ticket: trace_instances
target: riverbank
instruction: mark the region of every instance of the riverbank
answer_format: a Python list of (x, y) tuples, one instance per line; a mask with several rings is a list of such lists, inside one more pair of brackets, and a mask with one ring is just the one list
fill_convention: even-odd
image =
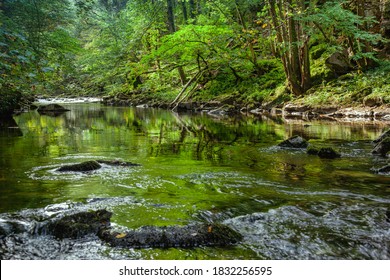
[(177, 111), (203, 111), (213, 114), (221, 115), (230, 114), (264, 114), (281, 115), (287, 118), (301, 118), (310, 120), (319, 118), (334, 119), (362, 119), (386, 121), (390, 121), (390, 67), (388, 63), (384, 64), (364, 73), (353, 72), (337, 77), (314, 79), (312, 88), (303, 96), (295, 96), (289, 93), (284, 82), (276, 82), (266, 88), (257, 85), (255, 81), (247, 80), (236, 85), (226, 89), (216, 95), (211, 85), (206, 85), (192, 93), (190, 97), (185, 98), (178, 102), (173, 102), (182, 88), (171, 88), (160, 91), (155, 91), (148, 89), (141, 89), (104, 96), (102, 102), (107, 105), (125, 106), (156, 107), (170, 109)]

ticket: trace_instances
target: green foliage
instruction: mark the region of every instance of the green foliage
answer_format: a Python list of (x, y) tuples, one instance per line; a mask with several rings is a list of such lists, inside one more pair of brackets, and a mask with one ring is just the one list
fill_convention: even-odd
[(341, 51), (346, 48), (350, 47), (353, 52), (353, 56), (351, 58), (356, 61), (365, 58), (375, 59), (375, 53), (364, 47), (364, 44), (375, 45), (382, 40), (383, 40), (380, 34), (368, 31), (365, 27), (376, 21), (370, 17), (362, 17), (345, 8), (346, 4), (346, 1), (327, 1), (324, 5), (316, 8), (314, 12), (300, 18), (303, 21), (313, 22), (322, 33), (323, 37), (323, 44), (327, 44), (329, 48)]
[[(267, 7), (271, 3), (252, 0), (173, 1), (173, 19), (169, 16), (167, 1), (121, 0), (106, 1), (98, 0), (53, 1), (47, 0), (5, 0), (0, 10), (0, 87), (5, 86), (24, 93), (34, 91), (43, 94), (101, 95), (106, 94), (130, 96), (144, 91), (166, 102), (172, 101), (188, 81), (192, 82), (187, 90), (189, 96), (195, 99), (223, 99), (229, 94), (241, 102), (256, 104), (276, 99), (278, 89), (285, 88), (285, 80), (295, 78), (298, 83), (303, 81), (310, 64), (311, 82), (301, 87), (304, 91), (313, 84), (319, 93), (308, 92), (314, 102), (340, 101), (338, 97), (321, 91), (334, 79), (334, 75), (325, 65), (325, 59), (337, 50), (350, 49), (351, 57), (359, 66), (370, 60), (376, 59), (373, 48), (382, 38), (368, 29), (375, 22), (372, 18), (358, 16), (345, 1), (304, 1), (284, 1), (286, 6), (274, 6), (278, 14), (275, 18), (287, 23), (292, 20), (296, 26), (295, 42), (285, 39), (278, 43), (276, 37), (278, 25), (274, 26)], [(301, 65), (286, 72), (286, 53), (288, 49), (298, 57)], [(373, 89), (372, 94), (381, 95), (386, 89), (386, 84)], [(169, 29), (172, 19), (175, 26), (175, 32)], [(279, 56), (285, 56), (284, 65)], [(303, 57), (310, 57), (309, 64)], [(361, 84), (367, 81), (363, 75)], [(381, 97), (386, 103), (387, 97)]]
[(52, 91), (56, 88), (56, 84), (62, 83), (66, 77), (74, 73), (75, 65), (75, 57), (77, 52), (81, 50), (78, 40), (72, 33), (71, 23), (72, 13), (70, 2), (66, 1), (51, 1), (47, 0), (33, 1), (25, 0), (27, 1), (16, 0), (18, 1), (4, 1), (3, 8), (0, 15), (1, 19), (0, 32), (1, 43), (0, 44), (1, 51), (0, 64), (0, 80), (1, 84), (10, 86), (18, 91), (25, 93), (33, 92), (36, 90), (42, 93), (46, 90)]

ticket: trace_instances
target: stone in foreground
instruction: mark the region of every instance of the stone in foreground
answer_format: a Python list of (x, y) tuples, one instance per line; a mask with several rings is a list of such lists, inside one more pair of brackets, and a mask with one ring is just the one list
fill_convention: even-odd
[(194, 225), (161, 227), (149, 226), (141, 227), (140, 229), (128, 231), (123, 233), (113, 232), (106, 230), (100, 232), (99, 237), (108, 243), (113, 247), (130, 248), (191, 248), (203, 246), (227, 246), (232, 245), (238, 242), (242, 239), (241, 235), (225, 225), (219, 224), (214, 224), (210, 225), (204, 224), (192, 224)]
[(67, 238), (74, 239), (80, 238), (88, 234), (97, 235), (99, 231), (110, 226), (110, 220), (112, 213), (106, 210), (99, 210), (95, 211), (87, 212), (82, 212), (67, 216), (64, 217), (56, 221), (52, 222), (48, 225), (48, 232), (56, 237), (56, 238), (61, 239)]

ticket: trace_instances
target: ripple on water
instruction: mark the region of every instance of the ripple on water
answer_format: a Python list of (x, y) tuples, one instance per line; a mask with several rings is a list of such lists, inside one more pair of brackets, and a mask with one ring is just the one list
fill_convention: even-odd
[(390, 231), (389, 224), (385, 219), (386, 207), (368, 208), (365, 204), (353, 205), (337, 205), (323, 202), (319, 208), (317, 203), (310, 212), (296, 206), (285, 206), (262, 213), (255, 213), (228, 219), (225, 223), (237, 229), (244, 237), (243, 243), (263, 258), (270, 259), (390, 259)]

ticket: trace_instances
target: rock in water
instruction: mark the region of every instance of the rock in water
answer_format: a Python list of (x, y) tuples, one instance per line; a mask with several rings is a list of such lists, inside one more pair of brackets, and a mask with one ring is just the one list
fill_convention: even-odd
[(56, 104), (50, 104), (46, 105), (40, 105), (37, 110), (40, 114), (53, 116), (57, 116), (65, 112), (69, 111), (71, 110), (67, 109), (60, 105)]
[(332, 159), (341, 157), (341, 155), (332, 148), (328, 148), (330, 147), (326, 148), (322, 148), (318, 151), (317, 155), (321, 158), (323, 158)]
[(67, 165), (63, 166), (57, 169), (56, 171), (63, 172), (86, 172), (96, 170), (101, 168), (101, 165), (96, 161), (87, 161), (82, 163)]
[(112, 213), (106, 210), (96, 210), (98, 211), (86, 212), (82, 212), (67, 216), (64, 217), (56, 221), (50, 223), (47, 228), (49, 233), (60, 239), (68, 238), (73, 239), (79, 238), (89, 234), (97, 235), (100, 230), (110, 227), (110, 220)]
[(180, 248), (190, 248), (202, 246), (225, 246), (232, 245), (238, 242), (242, 239), (241, 235), (225, 225), (217, 224), (208, 225), (206, 224), (194, 224), (181, 227), (175, 226), (164, 227), (146, 226), (139, 229), (122, 233), (112, 232), (106, 230), (99, 232), (99, 237), (114, 247), (131, 248), (169, 248), (173, 247)]
[(377, 170), (376, 172), (380, 174), (386, 174), (390, 173), (390, 165), (387, 165)]
[(307, 154), (312, 155), (318, 155), (319, 151), (320, 150), (314, 147), (308, 147), (307, 152)]
[(378, 154), (376, 155), (386, 156), (389, 151), (390, 153), (390, 136), (387, 136), (378, 143), (377, 143), (372, 151), (372, 154)]
[(290, 148), (307, 148), (308, 144), (308, 143), (306, 140), (299, 136), (294, 136), (278, 144), (279, 147)]

